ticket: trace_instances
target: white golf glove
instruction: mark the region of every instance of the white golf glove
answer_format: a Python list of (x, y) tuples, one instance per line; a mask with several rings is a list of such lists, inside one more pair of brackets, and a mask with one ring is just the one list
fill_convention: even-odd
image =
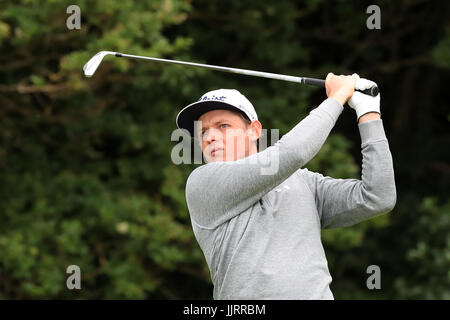
[[(355, 90), (353, 95), (348, 101), (349, 106), (355, 110), (357, 116), (357, 120), (363, 115), (370, 112), (376, 112), (380, 114), (380, 92), (374, 97), (367, 95)], [(358, 74), (354, 73), (353, 76), (357, 76), (357, 80), (355, 85), (355, 89), (364, 90), (376, 85), (376, 83), (370, 80), (364, 78), (360, 78)]]

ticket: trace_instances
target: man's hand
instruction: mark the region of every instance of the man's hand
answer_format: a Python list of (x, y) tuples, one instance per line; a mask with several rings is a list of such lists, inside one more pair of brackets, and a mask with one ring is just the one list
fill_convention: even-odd
[[(374, 97), (364, 94), (360, 92), (356, 91), (351, 97), (348, 102), (349, 106), (355, 110), (357, 115), (357, 119), (360, 124), (360, 122), (369, 121), (375, 119), (380, 119), (380, 93)], [(364, 90), (371, 87), (375, 85), (376, 86), (375, 82), (362, 78), (361, 78), (356, 73), (352, 76), (357, 77), (356, 84), (356, 89), (360, 90)]]
[(352, 96), (354, 92), (356, 81), (359, 77), (355, 76), (355, 74), (352, 76), (337, 76), (332, 73), (329, 73), (326, 78), (325, 83), (326, 93), (329, 98), (334, 98), (343, 106)]

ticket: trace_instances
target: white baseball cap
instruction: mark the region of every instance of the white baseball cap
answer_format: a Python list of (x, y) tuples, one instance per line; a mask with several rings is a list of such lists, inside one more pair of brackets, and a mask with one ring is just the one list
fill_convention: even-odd
[(257, 114), (253, 106), (248, 99), (237, 90), (233, 89), (220, 89), (216, 90), (210, 91), (201, 96), (199, 100), (183, 108), (177, 115), (176, 122), (179, 129), (187, 129), (190, 133), (192, 137), (195, 137), (194, 126), (194, 121), (197, 121), (200, 116), (205, 113), (213, 110), (220, 109), (236, 111), (240, 111), (251, 121), (258, 120)]

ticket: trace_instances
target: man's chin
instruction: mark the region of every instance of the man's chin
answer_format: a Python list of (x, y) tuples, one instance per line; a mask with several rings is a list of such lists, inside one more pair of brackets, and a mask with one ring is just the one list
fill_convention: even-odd
[(204, 152), (203, 154), (204, 158), (207, 163), (216, 162), (220, 161), (225, 162), (236, 161), (247, 157), (250, 155), (246, 155), (243, 153), (239, 153), (236, 155), (232, 153), (222, 152), (224, 151), (220, 150), (215, 152), (212, 156), (210, 153), (207, 157)]
[(217, 152), (215, 152), (214, 155), (209, 155), (206, 159), (208, 163), (220, 161), (231, 161), (230, 159), (226, 159), (225, 154), (223, 152), (219, 151)]
[(207, 162), (209, 163), (221, 161), (226, 161), (222, 156), (212, 157), (211, 156), (207, 158)]

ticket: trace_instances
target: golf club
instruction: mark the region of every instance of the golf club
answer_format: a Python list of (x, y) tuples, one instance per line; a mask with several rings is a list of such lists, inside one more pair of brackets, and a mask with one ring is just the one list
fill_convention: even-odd
[[(89, 60), (83, 67), (84, 73), (86, 77), (91, 77), (94, 73), (106, 55), (112, 55), (116, 57), (123, 57), (147, 60), (163, 63), (168, 63), (198, 67), (206, 68), (208, 69), (233, 73), (267, 78), (312, 85), (321, 87), (325, 87), (325, 80), (313, 78), (301, 77), (277, 74), (251, 70), (234, 68), (219, 66), (196, 63), (158, 58), (125, 54), (117, 52), (105, 51), (100, 51)], [(377, 85), (364, 90), (357, 90), (368, 95), (374, 96), (378, 95), (379, 91)]]

